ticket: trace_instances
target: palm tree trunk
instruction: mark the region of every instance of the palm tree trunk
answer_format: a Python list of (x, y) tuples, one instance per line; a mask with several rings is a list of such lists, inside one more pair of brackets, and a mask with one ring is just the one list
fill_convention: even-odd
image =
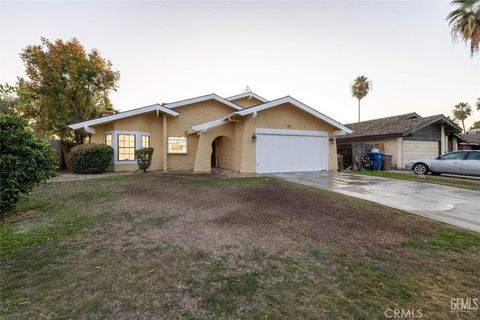
[(362, 99), (358, 99), (358, 122), (360, 122), (360, 100)]
[(462, 120), (463, 133), (466, 133), (465, 129), (464, 120), (462, 119)]

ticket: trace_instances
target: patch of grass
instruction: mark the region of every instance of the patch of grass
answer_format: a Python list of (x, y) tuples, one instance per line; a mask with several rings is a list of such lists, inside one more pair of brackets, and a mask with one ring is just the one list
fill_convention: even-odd
[(245, 187), (260, 187), (272, 182), (275, 179), (268, 177), (249, 177), (227, 178), (220, 178), (211, 177), (207, 178), (185, 178), (177, 181), (182, 184), (195, 186), (202, 185), (216, 187), (228, 187), (232, 186)]
[(359, 172), (351, 172), (355, 174), (389, 178), (403, 180), (423, 182), (437, 184), (447, 186), (460, 188), (478, 191), (480, 191), (480, 181), (461, 178), (426, 175), (424, 179), (419, 179), (417, 175), (399, 172), (372, 171), (361, 171)]
[(431, 237), (418, 239), (412, 241), (408, 241), (402, 242), (402, 245), (413, 248), (418, 249), (441, 250), (446, 250), (463, 251), (473, 247), (480, 248), (480, 236), (468, 232), (462, 231), (451, 231), (441, 230)]
[[(27, 220), (7, 225), (0, 226), (0, 256), (8, 255), (22, 248), (41, 245), (48, 241), (70, 236), (80, 233), (84, 229), (93, 225), (93, 221), (92, 217), (83, 214), (77, 210), (63, 206), (49, 206), (33, 212), (32, 217)], [(53, 210), (57, 214), (49, 215)]]
[(84, 183), (84, 188), (79, 191), (56, 194), (50, 194), (51, 185), (40, 188), (40, 192), (33, 194), (31, 198), (25, 199), (19, 203), (16, 214), (4, 221), (0, 225), (0, 256), (4, 256), (26, 247), (43, 245), (48, 241), (52, 241), (82, 233), (86, 229), (94, 225), (95, 219), (99, 219), (103, 216), (103, 212), (98, 212), (94, 215), (86, 214), (85, 211), (93, 204), (110, 199), (112, 196), (112, 191), (108, 189), (97, 189), (92, 187), (91, 183)]
[[(367, 319), (384, 318), (385, 308), (422, 308), (427, 319), (447, 319), (451, 317), (448, 297), (477, 296), (480, 265), (480, 241), (477, 235), (355, 198), (265, 177), (227, 179), (221, 178), (139, 174), (72, 182), (52, 183), (35, 191), (30, 200), (24, 200), (19, 206), (19, 214), (1, 223), (2, 264), (0, 282), (0, 318), (11, 319), (62, 318), (104, 318), (227, 319)], [(284, 225), (270, 224), (268, 220), (258, 224), (236, 220), (235, 231), (246, 230), (240, 242), (223, 241), (218, 247), (196, 247), (199, 234), (192, 234), (192, 225), (215, 238), (231, 231), (232, 225), (214, 224), (216, 210), (228, 210), (221, 201), (212, 201), (213, 195), (229, 195), (233, 205), (246, 210), (256, 210), (264, 203), (261, 196), (251, 203), (252, 194), (270, 195), (280, 188), (282, 199), (289, 197), (281, 207), (292, 205), (293, 216), (285, 216)], [(304, 241), (298, 228), (289, 233), (298, 218), (306, 229), (323, 213), (322, 227), (327, 226), (345, 237), (315, 238), (315, 242)], [(366, 242), (365, 232), (393, 232), (388, 229), (392, 220), (399, 226), (411, 227), (415, 231), (392, 234), (398, 239), (379, 249)], [(141, 198), (118, 192), (131, 184), (141, 184)], [(264, 241), (280, 241), (274, 236), (280, 232), (285, 240), (283, 248), (274, 252)], [(336, 219), (329, 221), (335, 210), (341, 211), (341, 218), (353, 220), (347, 228)], [(192, 237), (192, 241), (175, 242), (162, 236), (169, 232), (176, 237)], [(169, 195), (158, 201), (158, 193), (142, 193), (150, 188), (157, 188)], [(368, 228), (357, 220), (369, 213)], [(317, 210), (317, 198), (319, 209), (334, 203), (332, 212)], [(117, 207), (119, 197), (126, 201), (133, 200), (127, 206)], [(307, 203), (314, 208), (310, 215), (303, 211)], [(266, 200), (271, 208), (278, 200), (273, 197)], [(356, 237), (356, 243), (348, 242), (349, 237)], [(424, 222), (428, 227), (414, 228)], [(476, 313), (464, 315), (473, 319)]]
[(256, 271), (251, 271), (236, 275), (222, 275), (210, 279), (215, 279), (215, 282), (211, 282), (210, 285), (213, 289), (209, 292), (206, 293), (203, 299), (203, 304), (207, 310), (209, 317), (216, 317), (220, 316), (231, 315), (239, 303), (246, 301), (251, 301), (259, 286), (259, 273)]

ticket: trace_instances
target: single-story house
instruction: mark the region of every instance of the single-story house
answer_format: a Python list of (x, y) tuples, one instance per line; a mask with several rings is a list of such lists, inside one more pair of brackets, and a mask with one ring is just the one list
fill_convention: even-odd
[[(343, 155), (352, 155), (348, 151), (352, 149), (352, 144), (361, 143), (380, 149), (380, 152), (392, 155), (392, 166), (399, 169), (405, 168), (405, 164), (410, 160), (422, 158), (433, 158), (449, 151), (457, 150), (457, 134), (461, 132), (461, 128), (443, 115), (437, 115), (426, 117), (422, 117), (416, 113), (409, 113), (400, 115), (348, 124), (344, 125), (353, 131), (353, 132), (337, 138), (337, 145), (339, 153)], [(344, 162), (348, 163), (349, 158)]]
[(480, 150), (480, 129), (474, 129), (467, 132), (469, 133), (463, 134), (459, 134), (458, 137), (458, 149), (463, 150)]
[(90, 133), (90, 142), (95, 143), (104, 143), (113, 146), (112, 170), (137, 170), (134, 151), (143, 147), (152, 146), (154, 150), (151, 169), (168, 171), (181, 170), (192, 170), (198, 172), (209, 172), (216, 167), (247, 173), (332, 170), (337, 170), (336, 137), (346, 133), (352, 133), (350, 129), (320, 112), (289, 96), (269, 101), (252, 92), (249, 92), (225, 98), (212, 94), (165, 104), (156, 104), (70, 125), (73, 130), (83, 129)]

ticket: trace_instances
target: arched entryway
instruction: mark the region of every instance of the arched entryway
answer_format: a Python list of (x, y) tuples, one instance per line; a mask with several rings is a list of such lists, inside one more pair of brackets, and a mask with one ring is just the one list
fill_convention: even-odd
[(218, 136), (212, 141), (211, 148), (212, 152), (211, 153), (211, 169), (217, 168), (226, 169), (233, 169), (233, 142), (229, 137), (225, 136)]

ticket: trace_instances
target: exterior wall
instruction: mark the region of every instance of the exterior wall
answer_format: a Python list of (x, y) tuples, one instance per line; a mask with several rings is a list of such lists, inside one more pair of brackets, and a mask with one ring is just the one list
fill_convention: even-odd
[(404, 168), (403, 161), (403, 139), (404, 138), (400, 137), (398, 138), (397, 139), (397, 158), (395, 162), (394, 161), (396, 169), (402, 169)]
[[(181, 114), (175, 118), (162, 114), (157, 117), (156, 112), (148, 114), (144, 114), (123, 119), (118, 120), (104, 125), (95, 127), (96, 133), (92, 135), (91, 141), (97, 143), (104, 143), (105, 132), (112, 131), (121, 131), (146, 132), (150, 133), (150, 144), (154, 149), (151, 170), (161, 170), (163, 167), (163, 159), (162, 152), (166, 147), (163, 141), (163, 121), (162, 117), (167, 117), (167, 136), (183, 137), (187, 137), (187, 154), (167, 154), (167, 170), (193, 170), (196, 156), (199, 139), (198, 135), (186, 135), (186, 131), (190, 129), (193, 125), (214, 120), (222, 117), (228, 114), (232, 113), (233, 109), (216, 101), (212, 100), (181, 107), (174, 109)], [(112, 168), (116, 171), (132, 171), (138, 169), (137, 164), (127, 163), (125, 164), (115, 164)]]
[[(402, 138), (392, 137), (394, 138), (374, 139), (358, 141), (355, 141), (355, 143), (376, 144), (383, 144), (384, 148), (384, 153), (387, 154), (392, 155), (392, 166), (395, 167), (400, 168), (401, 162), (401, 157), (402, 153), (401, 148), (402, 142)], [(338, 143), (344, 143), (343, 141)]]
[(233, 158), (234, 148), (234, 141), (230, 138), (226, 136), (221, 136), (216, 139), (217, 163), (217, 167), (221, 168), (226, 169), (234, 170)]
[[(188, 170), (194, 170), (200, 137), (195, 134), (186, 135), (186, 133), (192, 126), (218, 119), (232, 113), (233, 109), (221, 103), (214, 100), (207, 101), (181, 107), (174, 109), (181, 114), (174, 118), (168, 118), (167, 129), (167, 136), (172, 137), (187, 137), (187, 154), (167, 154), (167, 165), (169, 171)], [(210, 146), (205, 146), (210, 152), (208, 158), (208, 167), (210, 167), (211, 141), (210, 142)], [(203, 164), (199, 164), (203, 168), (204, 168)]]
[[(240, 155), (240, 172), (251, 173), (256, 172), (256, 158), (255, 143), (251, 140), (256, 128), (286, 129), (293, 130), (304, 130), (325, 131), (329, 133), (329, 138), (335, 138), (333, 134), (336, 128), (302, 110), (288, 103), (283, 105), (268, 109), (258, 112), (257, 117), (249, 116), (244, 117), (243, 127), (235, 129), (236, 139), (241, 138), (241, 144), (236, 141), (235, 146), (238, 149), (236, 153)], [(337, 170), (336, 147), (336, 140), (329, 144), (329, 170)]]
[[(162, 140), (162, 115), (157, 117), (157, 113), (149, 113), (118, 120), (117, 121), (100, 126), (95, 127), (96, 133), (91, 136), (91, 141), (94, 143), (105, 143), (105, 134), (109, 132), (116, 131), (145, 132), (150, 134), (150, 144), (154, 149), (152, 160), (151, 170), (160, 170), (162, 167), (162, 158), (161, 153), (163, 145)], [(124, 164), (117, 163), (111, 167), (112, 170), (117, 171), (128, 171), (137, 170), (138, 166), (133, 161), (129, 161)]]
[[(226, 166), (231, 165), (231, 168), (226, 168), (237, 171), (240, 171), (240, 169), (233, 160), (236, 156), (235, 151), (235, 145), (238, 141), (238, 139), (235, 139), (234, 123), (230, 123), (225, 125), (213, 128), (204, 133), (201, 133), (199, 137), (196, 137), (199, 139), (195, 157), (195, 161), (193, 170), (197, 172), (211, 172), (211, 165), (212, 143), (217, 137), (225, 137), (231, 140), (234, 145), (232, 147), (234, 153), (232, 156), (233, 158), (231, 163), (226, 162)], [(228, 143), (228, 141), (224, 141), (224, 144)]]
[(243, 98), (242, 98), (235, 100), (230, 101), (244, 108), (246, 108), (257, 105), (262, 104), (263, 102), (253, 97), (250, 98), (247, 97)]

